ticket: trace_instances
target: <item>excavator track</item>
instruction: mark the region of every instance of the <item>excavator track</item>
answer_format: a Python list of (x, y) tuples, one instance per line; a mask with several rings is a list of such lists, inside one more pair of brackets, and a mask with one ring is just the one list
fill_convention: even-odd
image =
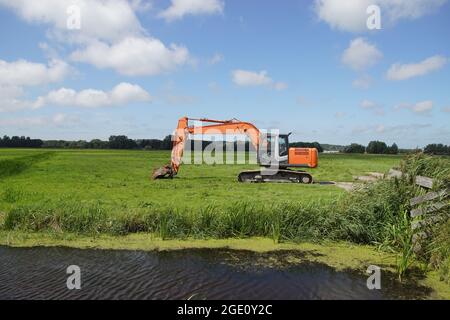
[(267, 182), (290, 183), (298, 183), (309, 184), (313, 182), (313, 177), (308, 173), (304, 171), (300, 171), (287, 169), (282, 169), (276, 170), (267, 169), (263, 170), (247, 171), (241, 172), (238, 176), (238, 182), (249, 182), (258, 183)]

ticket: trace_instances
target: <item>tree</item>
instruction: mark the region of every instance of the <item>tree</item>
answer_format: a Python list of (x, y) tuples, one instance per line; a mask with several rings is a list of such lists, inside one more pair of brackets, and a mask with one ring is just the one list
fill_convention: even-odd
[(133, 149), (137, 148), (137, 143), (133, 140), (129, 139), (127, 136), (123, 135), (118, 135), (120, 136), (110, 136), (109, 141), (109, 147), (112, 149)]
[(424, 153), (430, 154), (441, 155), (450, 155), (450, 146), (445, 145), (441, 144), (430, 144), (426, 146), (424, 150)]
[(30, 137), (20, 136), (22, 137), (17, 136), (13, 136), (12, 139), (5, 135), (3, 138), (0, 138), (0, 147), (22, 148), (39, 148), (43, 145), (43, 141), (39, 139), (31, 139)]
[(389, 148), (388, 146), (386, 153), (391, 154), (398, 154), (399, 150), (397, 145), (395, 144), (397, 143), (393, 143)]
[(367, 147), (366, 150), (367, 153), (372, 154), (383, 154), (387, 153), (388, 148), (386, 144), (386, 143), (379, 141), (371, 141)]
[(346, 147), (345, 146), (344, 152), (347, 153), (361, 153), (361, 154), (365, 153), (365, 149), (367, 149), (362, 145), (356, 143), (352, 143), (352, 144)]
[(140, 140), (137, 140), (137, 143), (140, 148), (148, 150), (160, 150), (162, 147), (162, 142), (164, 141), (157, 139), (144, 139)]
[(172, 148), (172, 137), (171, 135), (167, 135), (164, 139), (161, 144), (161, 149), (164, 150), (171, 150)]

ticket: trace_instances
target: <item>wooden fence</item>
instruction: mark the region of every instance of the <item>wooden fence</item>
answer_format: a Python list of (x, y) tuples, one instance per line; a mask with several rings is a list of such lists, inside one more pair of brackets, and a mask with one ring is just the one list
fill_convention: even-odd
[[(447, 199), (450, 194), (450, 187), (446, 187), (448, 188), (437, 191), (430, 191), (423, 195), (412, 198), (409, 202), (411, 208), (410, 213), (410, 217), (414, 219), (410, 226), (414, 232), (413, 236), (414, 250), (419, 253), (422, 249), (420, 244), (421, 240), (426, 239), (429, 235), (426, 229), (431, 226), (437, 223), (446, 221), (450, 215), (450, 210), (448, 210), (450, 203)], [(433, 188), (435, 181), (429, 177), (417, 176), (414, 179), (416, 185), (428, 190)], [(389, 177), (400, 177), (404, 174), (396, 169), (391, 169), (388, 174)]]

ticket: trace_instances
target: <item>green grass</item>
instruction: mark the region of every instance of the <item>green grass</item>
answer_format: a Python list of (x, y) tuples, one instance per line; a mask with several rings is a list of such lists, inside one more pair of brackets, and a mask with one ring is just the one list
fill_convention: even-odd
[[(275, 242), (296, 239), (311, 239), (319, 241), (326, 238), (362, 241), (368, 242), (376, 239), (377, 227), (371, 229), (370, 221), (364, 217), (355, 223), (350, 220), (348, 226), (343, 226), (341, 215), (332, 211), (337, 201), (347, 193), (335, 186), (325, 185), (278, 184), (241, 184), (235, 179), (240, 171), (258, 168), (254, 165), (184, 165), (175, 180), (148, 180), (151, 170), (166, 163), (170, 156), (169, 152), (74, 150), (18, 150), (2, 149), (1, 153), (0, 168), (5, 173), (0, 181), (0, 217), (6, 229), (53, 230), (66, 232), (127, 234), (141, 231), (159, 234), (161, 238), (208, 237), (218, 238), (235, 237), (264, 236), (272, 238)], [(351, 181), (354, 175), (361, 175), (371, 171), (386, 171), (400, 162), (400, 157), (390, 156), (347, 155), (321, 155), (319, 168), (311, 171), (316, 180)]]
[[(320, 203), (332, 201), (344, 193), (341, 189), (331, 186), (284, 184), (240, 184), (235, 180), (239, 172), (258, 167), (253, 165), (183, 165), (176, 179), (152, 181), (148, 179), (152, 169), (168, 162), (170, 156), (169, 152), (74, 150), (32, 150), (0, 149), (0, 189), (4, 193), (0, 197), (0, 210), (8, 210), (12, 201), (16, 204), (31, 204), (41, 200), (57, 200), (62, 199), (80, 202), (93, 201), (100, 201), (103, 206), (116, 209), (122, 207), (132, 208), (156, 206), (197, 209), (213, 205), (221, 207), (237, 201), (264, 204), (280, 204), (288, 202), (311, 202)], [(387, 156), (341, 155), (321, 155), (319, 168), (310, 170), (316, 180), (352, 181), (354, 175), (364, 174), (369, 171), (385, 171), (399, 163), (399, 157)], [(6, 173), (2, 176), (3, 169)]]

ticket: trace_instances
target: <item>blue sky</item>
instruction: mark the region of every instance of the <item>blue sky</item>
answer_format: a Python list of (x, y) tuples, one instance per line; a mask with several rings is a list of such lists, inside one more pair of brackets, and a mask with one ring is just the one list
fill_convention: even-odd
[[(174, 129), (178, 118), (182, 116), (228, 119), (235, 118), (252, 122), (264, 129), (276, 128), (283, 132), (293, 132), (293, 140), (338, 144), (363, 143), (378, 139), (404, 147), (420, 147), (433, 142), (450, 144), (450, 65), (450, 3), (445, 0), (356, 0), (346, 1), (330, 0), (305, 1), (207, 0), (130, 1), (122, 0), (71, 0), (13, 1), (0, 0), (0, 134), (23, 135), (46, 139), (107, 139), (110, 134), (125, 134), (133, 138), (163, 137)], [(380, 8), (381, 30), (368, 30), (366, 7), (374, 3)], [(67, 29), (67, 20), (78, 16), (66, 12), (73, 5), (80, 9), (80, 28)]]

